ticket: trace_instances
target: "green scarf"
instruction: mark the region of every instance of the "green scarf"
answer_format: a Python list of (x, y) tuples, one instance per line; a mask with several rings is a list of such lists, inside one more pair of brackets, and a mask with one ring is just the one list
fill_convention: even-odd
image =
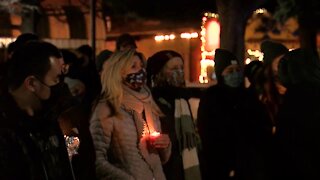
[(176, 134), (179, 142), (179, 146), (182, 154), (182, 158), (185, 177), (186, 180), (200, 180), (201, 176), (197, 151), (196, 144), (197, 144), (196, 137), (195, 127), (188, 104), (186, 100), (181, 98), (182, 99), (176, 99), (175, 102), (175, 124)]

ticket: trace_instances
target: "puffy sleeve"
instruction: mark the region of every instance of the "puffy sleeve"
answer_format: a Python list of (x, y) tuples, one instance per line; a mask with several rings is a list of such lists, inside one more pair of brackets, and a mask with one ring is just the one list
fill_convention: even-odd
[(96, 174), (99, 179), (110, 179), (129, 180), (134, 179), (132, 176), (123, 170), (113, 165), (108, 159), (108, 151), (111, 151), (110, 146), (112, 138), (114, 118), (110, 117), (110, 108), (104, 103), (99, 103), (95, 109), (90, 120), (90, 130), (92, 137), (96, 155), (96, 160), (95, 164), (96, 168)]

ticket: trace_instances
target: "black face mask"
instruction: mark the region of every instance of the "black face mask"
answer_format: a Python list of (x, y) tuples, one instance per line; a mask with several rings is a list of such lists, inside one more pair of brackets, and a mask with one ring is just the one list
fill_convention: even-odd
[(66, 84), (62, 81), (59, 82), (59, 83), (55, 85), (50, 87), (51, 94), (50, 95), (49, 99), (45, 100), (42, 101), (43, 110), (48, 113), (58, 115), (63, 112), (69, 108), (73, 105), (72, 96)]
[(139, 72), (135, 73), (128, 74), (125, 79), (125, 80), (129, 85), (130, 83), (131, 88), (135, 89), (136, 90), (140, 89), (145, 83), (146, 81), (146, 73), (144, 69), (141, 69)]

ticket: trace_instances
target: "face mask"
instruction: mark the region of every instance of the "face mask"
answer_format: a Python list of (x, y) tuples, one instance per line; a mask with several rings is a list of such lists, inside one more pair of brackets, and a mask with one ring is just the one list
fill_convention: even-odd
[(70, 108), (73, 102), (71, 99), (72, 96), (66, 84), (61, 81), (59, 83), (53, 86), (50, 86), (50, 91), (51, 91), (49, 99), (45, 100), (42, 100), (42, 106), (45, 112), (46, 111), (47, 112), (60, 113)]
[(130, 88), (137, 90), (135, 89), (139, 89), (145, 84), (146, 78), (146, 74), (144, 69), (141, 69), (139, 72), (135, 73), (128, 74), (125, 79), (125, 80), (129, 85), (130, 83)]
[(243, 80), (243, 78), (242, 73), (238, 72), (233, 72), (223, 77), (224, 78), (224, 82), (227, 86), (232, 87), (234, 88), (239, 87)]
[(185, 84), (184, 75), (184, 71), (181, 69), (177, 69), (172, 71), (172, 75), (171, 77), (167, 79), (168, 84), (175, 87), (183, 87)]

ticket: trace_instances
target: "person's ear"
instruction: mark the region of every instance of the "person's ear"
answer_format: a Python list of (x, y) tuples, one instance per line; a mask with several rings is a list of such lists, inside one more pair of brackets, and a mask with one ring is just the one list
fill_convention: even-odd
[(39, 84), (37, 80), (34, 76), (29, 76), (24, 80), (24, 84), (25, 88), (32, 92), (35, 92), (36, 90), (37, 88), (38, 90)]

